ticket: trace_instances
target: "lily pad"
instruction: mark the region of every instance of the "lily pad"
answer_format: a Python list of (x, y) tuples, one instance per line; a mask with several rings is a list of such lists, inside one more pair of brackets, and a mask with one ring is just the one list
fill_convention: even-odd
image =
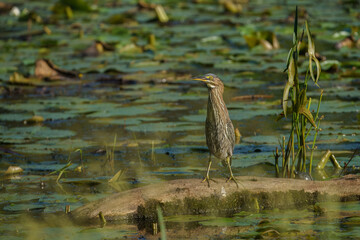
[(42, 139), (48, 139), (57, 138), (55, 139), (61, 138), (70, 137), (75, 135), (75, 133), (69, 130), (52, 129), (44, 126), (29, 126), (27, 127), (18, 127), (5, 129), (0, 135), (0, 141), (6, 143), (25, 143), (29, 141), (29, 140), (32, 141)]
[(203, 129), (203, 128), (204, 127), (191, 124), (187, 124), (176, 122), (161, 122), (157, 123), (144, 123), (138, 126), (127, 126), (126, 128), (127, 130), (145, 132), (178, 132), (198, 130)]

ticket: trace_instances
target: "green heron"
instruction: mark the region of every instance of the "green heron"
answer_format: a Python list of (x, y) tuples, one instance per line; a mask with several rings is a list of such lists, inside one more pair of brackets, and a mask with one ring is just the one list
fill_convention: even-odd
[(209, 93), (207, 109), (207, 115), (205, 127), (206, 141), (209, 151), (209, 156), (207, 172), (203, 182), (206, 181), (210, 187), (210, 180), (209, 173), (212, 161), (211, 158), (213, 155), (222, 160), (225, 160), (230, 172), (230, 176), (227, 181), (233, 180), (238, 188), (238, 183), (233, 175), (231, 167), (231, 162), (233, 151), (235, 144), (235, 137), (234, 128), (229, 116), (229, 114), (223, 99), (224, 86), (219, 77), (211, 73), (192, 79), (205, 82)]

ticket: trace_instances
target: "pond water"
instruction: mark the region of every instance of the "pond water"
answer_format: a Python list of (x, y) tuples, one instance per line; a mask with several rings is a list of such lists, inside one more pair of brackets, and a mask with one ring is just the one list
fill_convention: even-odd
[[(283, 72), (292, 39), (293, 23), (290, 17), (298, 3), (301, 10), (306, 9), (317, 51), (327, 59), (321, 62), (323, 71), (319, 84), (324, 93), (320, 114), (324, 116), (318, 137), (314, 165), (329, 148), (341, 163), (348, 161), (355, 149), (359, 147), (360, 49), (355, 47), (336, 48), (336, 44), (351, 34), (358, 39), (359, 22), (358, 1), (312, 3), (314, 1), (252, 1), (242, 4), (243, 11), (238, 14), (229, 13), (216, 1), (189, 1), (183, 2), (160, 0), (155, 2), (163, 5), (170, 19), (168, 24), (159, 24), (154, 9), (138, 6), (137, 1), (89, 1), (84, 5), (95, 10), (72, 11), (72, 17), (61, 12), (55, 15), (50, 8), (62, 9), (57, 1), (7, 1), (22, 10), (26, 9), (41, 17), (41, 21), (36, 18), (30, 22), (1, 11), (0, 20), (3, 34), (0, 38), (0, 78), (2, 85), (0, 89), (0, 169), (4, 171), (10, 166), (20, 166), (25, 172), (14, 176), (3, 175), (1, 179), (0, 198), (0, 239), (47, 239), (54, 235), (69, 239), (90, 239), (153, 236), (128, 223), (109, 224), (102, 228), (98, 226), (74, 226), (65, 222), (56, 224), (36, 218), (41, 213), (52, 213), (64, 210), (67, 205), (72, 209), (116, 192), (163, 181), (180, 178), (201, 178), (206, 170), (208, 155), (204, 133), (204, 123), (206, 115), (207, 88), (201, 83), (190, 80), (194, 76), (210, 72), (218, 74), (225, 84), (224, 98), (234, 125), (242, 133), (241, 141), (234, 147), (233, 170), (235, 175), (275, 176), (273, 153), (283, 135), (288, 137), (290, 119), (276, 120), (281, 111), (282, 92), (287, 76)], [(324, 205), (326, 213), (320, 216), (306, 209), (281, 212), (240, 213), (230, 218), (189, 216), (165, 218), (169, 237), (189, 233), (188, 238), (252, 238), (258, 236), (293, 238), (300, 236), (320, 238), (344, 238), (360, 236), (359, 202)], [(54, 81), (39, 81), (15, 84), (9, 80), (14, 71), (26, 76), (34, 74), (35, 60), (44, 57), (50, 59), (60, 68), (79, 71), (83, 74), (83, 78)], [(244, 37), (258, 32), (276, 33), (281, 48), (274, 50), (265, 50), (260, 44), (250, 49)], [(106, 51), (98, 56), (81, 56), (81, 52), (96, 40), (115, 44), (115, 51)], [(308, 96), (312, 98), (312, 110), (316, 109), (320, 89), (310, 83)], [(217, 161), (211, 171), (211, 176), (225, 178), (228, 171)], [(122, 180), (113, 184), (107, 183), (119, 169), (123, 171)], [(41, 30), (46, 25), (52, 32), (26, 36), (27, 31)], [(73, 163), (56, 183), (58, 172), (50, 174), (65, 167), (69, 160)], [(30, 120), (34, 115), (43, 117), (44, 121), (32, 124)], [(263, 95), (259, 98), (236, 100), (238, 96)], [(149, 47), (148, 40), (152, 33), (157, 42)], [(358, 167), (359, 156), (355, 156), (351, 163)], [(328, 164), (327, 175), (332, 177), (332, 167)], [(305, 75), (306, 62), (299, 68)], [(205, 234), (198, 236), (200, 229)]]

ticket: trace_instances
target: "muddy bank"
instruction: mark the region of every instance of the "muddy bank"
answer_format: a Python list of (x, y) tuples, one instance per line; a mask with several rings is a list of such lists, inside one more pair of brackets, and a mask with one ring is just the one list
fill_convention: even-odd
[(281, 209), (298, 208), (304, 207), (325, 201), (351, 201), (360, 199), (360, 176), (354, 175), (348, 175), (342, 178), (325, 181), (310, 181), (291, 179), (268, 178), (258, 177), (238, 177), (237, 179), (241, 184), (238, 189), (234, 183), (225, 183), (225, 179), (216, 179), (217, 182), (211, 182), (211, 187), (209, 187), (199, 179), (183, 179), (175, 180), (134, 189), (115, 194), (113, 195), (85, 205), (72, 212), (72, 216), (77, 220), (85, 221), (98, 218), (99, 212), (108, 220), (143, 218), (156, 218), (156, 206), (161, 205), (165, 215), (190, 214), (215, 214), (230, 215), (240, 211), (258, 211), (277, 208)]

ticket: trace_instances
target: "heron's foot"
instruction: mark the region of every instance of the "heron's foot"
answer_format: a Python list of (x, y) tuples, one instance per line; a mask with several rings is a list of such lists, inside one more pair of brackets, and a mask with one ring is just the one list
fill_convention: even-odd
[(208, 176), (207, 176), (203, 178), (205, 179), (202, 180), (202, 183), (206, 181), (208, 183), (208, 187), (210, 187), (210, 181), (212, 181), (216, 183), (218, 182), (212, 179)]
[(239, 188), (238, 183), (234, 176), (232, 175), (225, 181), (227, 182), (232, 181), (230, 180), (234, 181), (237, 187), (238, 188)]

